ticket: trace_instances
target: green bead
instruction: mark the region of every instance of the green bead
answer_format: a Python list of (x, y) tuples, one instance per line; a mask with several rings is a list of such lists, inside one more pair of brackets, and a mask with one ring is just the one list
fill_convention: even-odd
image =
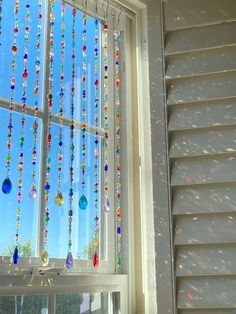
[(117, 265), (118, 270), (120, 270), (122, 267), (122, 260), (121, 256), (118, 256)]

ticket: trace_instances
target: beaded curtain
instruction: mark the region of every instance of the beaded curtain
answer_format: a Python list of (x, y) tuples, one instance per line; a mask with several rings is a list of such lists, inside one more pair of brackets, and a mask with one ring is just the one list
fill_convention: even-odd
[[(6, 175), (2, 183), (2, 192), (7, 195), (16, 191), (16, 218), (15, 245), (12, 255), (12, 264), (18, 264), (20, 260), (19, 240), (21, 236), (21, 212), (24, 210), (22, 200), (26, 195), (24, 188), (25, 154), (30, 152), (25, 147), (25, 122), (27, 118), (28, 95), (29, 91), (28, 87), (32, 74), (28, 64), (34, 60), (34, 85), (31, 91), (34, 97), (33, 120), (32, 124), (31, 171), (30, 187), (28, 191), (28, 196), (31, 201), (35, 201), (43, 194), (43, 225), (41, 261), (42, 266), (47, 266), (49, 262), (49, 251), (48, 247), (50, 230), (52, 208), (51, 197), (58, 208), (65, 206), (65, 199), (69, 200), (67, 232), (68, 236), (67, 251), (65, 258), (65, 264), (68, 269), (74, 267), (74, 258), (72, 254), (73, 217), (76, 210), (85, 211), (89, 208), (93, 208), (92, 262), (94, 267), (99, 267), (100, 244), (100, 202), (105, 215), (109, 215), (111, 211), (109, 188), (109, 162), (110, 158), (109, 145), (111, 134), (109, 119), (111, 102), (109, 94), (110, 79), (109, 70), (112, 60), (109, 60), (109, 46), (108, 42), (109, 26), (106, 22), (101, 24), (98, 19), (94, 19), (93, 51), (88, 43), (92, 39), (88, 37), (88, 16), (84, 12), (82, 16), (82, 23), (79, 34), (76, 22), (78, 11), (61, 1), (49, 0), (48, 43), (43, 42), (43, 21), (44, 17), (43, 0), (37, 0), (37, 30), (34, 51), (34, 57), (31, 58), (31, 47), (29, 43), (30, 36), (31, 4), (29, 0), (22, 1), (20, 6), (20, 1), (16, 0), (14, 4), (14, 20), (12, 32), (11, 57), (11, 75), (9, 87), (9, 111), (7, 135)], [(113, 34), (114, 42), (114, 72), (115, 116), (115, 178), (116, 203), (115, 208), (116, 226), (117, 268), (121, 269), (122, 265), (121, 250), (121, 201), (120, 131), (120, 40), (120, 32), (116, 29)], [(36, 174), (40, 166), (37, 148), (39, 144), (39, 116), (41, 97), (41, 76), (44, 69), (41, 58), (46, 44), (48, 48), (48, 69), (46, 106), (47, 110), (46, 136), (45, 140), (46, 152), (44, 191), (38, 191)], [(19, 142), (18, 171), (17, 187), (13, 186), (12, 162), (14, 153), (12, 149), (14, 124), (13, 126), (13, 115), (16, 102), (15, 91), (21, 89), (21, 105), (20, 129), (18, 135)], [(57, 137), (57, 169), (56, 180), (52, 171), (53, 149), (53, 137), (52, 133), (55, 102), (55, 88), (59, 90), (59, 104), (57, 113), (59, 125)], [(60, 64), (59, 83), (54, 74), (56, 61), (54, 56), (58, 56), (55, 39), (55, 29), (60, 23)], [(75, 183), (75, 173), (79, 169), (74, 155), (79, 150), (81, 155), (80, 166), (80, 192), (78, 203), (75, 205), (75, 194), (77, 190)], [(66, 117), (66, 93), (69, 89), (65, 78), (67, 67), (70, 67), (70, 115)], [(90, 111), (90, 106), (93, 106), (93, 152), (90, 148), (88, 115)], [(93, 54), (93, 99), (88, 95), (91, 88), (89, 78), (90, 65), (87, 58)], [(20, 81), (17, 77), (17, 53), (22, 54), (23, 70)], [(69, 140), (69, 169), (64, 169), (64, 158), (65, 144)], [(2, 44), (2, 25), (4, 5), (4, 1), (0, 0), (0, 48)], [(69, 180), (66, 195), (63, 183), (63, 173), (68, 170)], [(67, 33), (71, 34), (70, 48), (71, 54), (66, 54), (67, 43), (65, 38)], [(66, 28), (66, 11), (70, 11), (71, 21), (71, 28)], [(82, 61), (80, 79), (76, 70), (79, 55)], [(60, 20), (56, 19), (55, 6), (60, 2)], [(64, 123), (66, 119), (70, 130), (68, 138), (64, 131)], [(103, 188), (100, 183), (100, 164), (103, 164)], [(23, 26), (19, 27), (19, 17), (24, 9), (24, 16)], [(20, 32), (24, 32), (24, 43), (17, 41)], [(93, 159), (92, 179), (88, 158)], [(100, 134), (101, 122), (104, 130), (103, 141)], [(93, 198), (88, 194), (88, 190), (93, 190)], [(81, 47), (77, 44), (79, 36), (81, 40)], [(55, 185), (56, 192), (53, 197), (52, 192)], [(78, 99), (81, 105), (78, 114)], [(100, 69), (101, 54), (103, 67)], [(100, 150), (104, 144), (103, 155)], [(78, 129), (80, 140), (76, 136)], [(104, 112), (101, 116), (101, 107)], [(101, 87), (103, 91), (101, 100)], [(78, 127), (78, 117), (80, 122)], [(59, 88), (55, 87), (57, 83)]]

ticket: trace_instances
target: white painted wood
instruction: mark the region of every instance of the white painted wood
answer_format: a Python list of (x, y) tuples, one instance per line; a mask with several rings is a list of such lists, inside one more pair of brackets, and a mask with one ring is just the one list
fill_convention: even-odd
[(177, 293), (178, 297), (178, 302), (177, 306), (182, 309), (199, 308), (209, 308), (221, 310), (219, 309), (223, 308), (221, 314), (225, 313), (223, 309), (228, 308), (233, 308), (235, 313), (236, 307), (236, 276), (231, 276), (223, 277), (219, 276), (217, 277), (187, 278), (182, 278), (178, 280), (178, 289)]
[(173, 54), (190, 51), (197, 51), (205, 49), (227, 46), (236, 45), (236, 38), (235, 27), (236, 23), (234, 20), (233, 22), (221, 23), (214, 25), (190, 28), (182, 30), (170, 32), (166, 34), (166, 40), (165, 51), (166, 55)]
[(203, 184), (209, 183), (228, 182), (236, 181), (236, 172), (232, 170), (236, 168), (236, 156), (228, 154), (229, 155), (215, 156), (204, 158), (200, 157), (188, 158), (182, 158), (174, 160), (172, 164), (172, 186), (180, 185)]
[(226, 243), (236, 243), (236, 213), (219, 213), (217, 214), (193, 215), (177, 216), (176, 219), (174, 234), (175, 241), (175, 245), (196, 244)]
[(204, 185), (190, 186), (176, 187), (173, 192), (173, 215), (190, 214), (213, 213), (222, 212), (236, 212), (236, 183), (230, 184), (220, 183), (222, 184), (214, 184)]
[(219, 244), (215, 245), (197, 245), (183, 246), (177, 247), (176, 252), (176, 276), (190, 276), (213, 275), (229, 275), (236, 274), (236, 265), (235, 261), (236, 257), (236, 244)]
[(165, 17), (165, 30), (173, 30), (181, 28), (184, 28), (206, 24), (221, 23), (219, 22), (226, 21), (236, 19), (236, 2), (233, 0), (216, 0), (212, 1), (198, 0), (170, 0), (164, 1)]
[(175, 130), (201, 128), (215, 126), (227, 125), (231, 125), (236, 123), (236, 98), (224, 98), (216, 100), (192, 103), (180, 104), (176, 104), (172, 106), (169, 106), (169, 130)]
[(188, 130), (176, 132), (171, 133), (170, 140), (170, 157), (193, 156), (215, 154), (232, 152), (236, 152), (236, 126), (232, 127), (219, 127), (217, 128)]

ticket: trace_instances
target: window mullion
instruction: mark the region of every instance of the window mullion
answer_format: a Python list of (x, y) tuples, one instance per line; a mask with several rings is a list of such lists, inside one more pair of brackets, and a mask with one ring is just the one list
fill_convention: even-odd
[(46, 173), (45, 172), (47, 160), (47, 142), (46, 142), (48, 126), (48, 112), (49, 114), (47, 103), (48, 86), (49, 70), (49, 45), (50, 13), (50, 9), (49, 0), (45, 0), (45, 9), (44, 32), (44, 40), (45, 46), (44, 46), (43, 75), (43, 81), (42, 102), (43, 106), (41, 141), (41, 156), (40, 163), (41, 161), (40, 170), (40, 183), (39, 200), (38, 231), (38, 253), (40, 257), (43, 249), (43, 241), (44, 213), (45, 202), (44, 195), (44, 189), (45, 179)]

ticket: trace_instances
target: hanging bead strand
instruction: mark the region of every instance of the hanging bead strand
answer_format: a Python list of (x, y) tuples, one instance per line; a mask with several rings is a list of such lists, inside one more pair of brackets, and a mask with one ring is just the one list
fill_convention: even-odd
[(75, 51), (76, 35), (75, 31), (76, 15), (77, 12), (76, 9), (72, 9), (72, 64), (72, 72), (71, 95), (71, 114), (70, 137), (70, 181), (69, 200), (68, 223), (68, 228), (69, 226), (68, 233), (68, 251), (66, 259), (66, 265), (69, 270), (73, 267), (73, 256), (71, 251), (72, 243), (72, 232), (73, 210), (73, 199), (74, 191), (73, 187), (74, 179), (74, 148), (75, 150), (74, 143), (74, 115), (75, 87)]
[(98, 192), (99, 194), (98, 186), (99, 188), (98, 180), (98, 176), (99, 148), (99, 138), (98, 134), (99, 120), (99, 55), (98, 51), (99, 51), (98, 47), (99, 33), (99, 23), (97, 19), (95, 21), (95, 26), (94, 49), (94, 76), (95, 80), (94, 83), (95, 93), (94, 110), (95, 112), (94, 117), (95, 129), (96, 127), (95, 136), (95, 149), (94, 156), (95, 160), (94, 165), (94, 199), (95, 207), (94, 230), (94, 248), (93, 263), (94, 267), (98, 267), (99, 263), (99, 203)]
[(110, 207), (108, 195), (109, 186), (108, 185), (108, 177), (109, 163), (108, 165), (109, 157), (108, 141), (109, 139), (109, 109), (108, 88), (108, 30), (109, 28), (107, 23), (106, 22), (103, 26), (103, 30), (104, 42), (103, 50), (104, 60), (103, 59), (104, 67), (104, 78), (103, 82), (104, 86), (104, 101), (103, 99), (104, 105), (104, 128), (105, 132), (104, 139), (104, 146), (105, 144), (104, 151), (104, 209), (105, 213), (110, 211)]
[(3, 4), (3, 0), (0, 0), (0, 48), (2, 44), (1, 40), (2, 30), (2, 12)]
[(16, 213), (16, 229), (15, 238), (16, 246), (13, 253), (12, 260), (13, 264), (19, 264), (20, 258), (18, 252), (18, 248), (20, 225), (21, 204), (22, 196), (22, 187), (23, 181), (22, 177), (24, 169), (24, 139), (25, 121), (26, 105), (26, 101), (27, 97), (26, 92), (28, 81), (28, 55), (29, 51), (28, 46), (29, 35), (30, 7), (29, 0), (27, 0), (25, 10), (26, 10), (25, 15), (25, 21), (24, 42), (25, 44), (24, 49), (24, 53), (23, 57), (24, 67), (22, 75), (23, 81), (22, 87), (21, 110), (21, 119), (20, 142), (20, 152), (18, 166), (18, 186), (17, 201), (18, 203)]
[(87, 117), (87, 112), (86, 108), (87, 104), (87, 16), (85, 13), (83, 16), (83, 31), (82, 38), (83, 42), (82, 47), (82, 80), (82, 121), (81, 125), (82, 137), (82, 161), (81, 165), (82, 179), (82, 194), (79, 201), (79, 207), (81, 210), (85, 210), (88, 206), (88, 202), (85, 194), (86, 192), (86, 178), (85, 180), (86, 172), (86, 131), (87, 125), (86, 127)]
[(49, 43), (49, 70), (48, 89), (48, 93), (47, 97), (48, 101), (48, 120), (47, 139), (46, 137), (47, 143), (47, 160), (45, 172), (46, 172), (46, 177), (44, 189), (45, 193), (45, 199), (44, 222), (44, 228), (43, 235), (44, 239), (43, 243), (42, 264), (43, 266), (47, 266), (49, 262), (49, 256), (47, 248), (48, 236), (49, 209), (49, 201), (50, 183), (51, 161), (51, 120), (53, 104), (53, 93), (52, 95), (53, 87), (53, 75), (54, 53), (54, 20), (55, 22), (54, 10), (55, 0), (50, 0), (50, 12)]
[(38, 21), (37, 29), (36, 42), (36, 53), (35, 70), (35, 74), (36, 78), (35, 81), (35, 85), (33, 93), (35, 97), (34, 106), (34, 121), (32, 126), (33, 130), (33, 138), (32, 159), (32, 171), (31, 175), (32, 181), (30, 190), (29, 195), (30, 200), (35, 200), (37, 196), (36, 184), (35, 180), (36, 176), (36, 172), (37, 152), (38, 130), (38, 117), (37, 119), (38, 111), (39, 96), (40, 74), (40, 67), (41, 67), (40, 63), (41, 47), (42, 25), (42, 0), (38, 0), (38, 7), (37, 11)]
[(63, 164), (63, 123), (62, 125), (63, 120), (64, 110), (63, 112), (64, 106), (65, 82), (64, 78), (65, 72), (64, 74), (65, 56), (65, 4), (63, 1), (61, 4), (61, 58), (60, 79), (60, 96), (59, 117), (59, 140), (58, 144), (59, 148), (58, 159), (58, 190), (55, 199), (55, 203), (57, 206), (61, 206), (64, 204), (64, 200), (63, 195), (61, 189), (62, 166)]
[(114, 31), (115, 51), (115, 137), (116, 135), (115, 142), (115, 162), (116, 184), (116, 213), (117, 247), (117, 268), (119, 271), (122, 267), (121, 243), (121, 176), (120, 151), (121, 147), (120, 142), (120, 123), (121, 119), (120, 96), (120, 33), (119, 29)]
[(7, 140), (7, 150), (6, 165), (6, 169), (7, 175), (2, 184), (2, 190), (4, 194), (8, 194), (11, 192), (12, 188), (12, 184), (9, 175), (10, 177), (11, 163), (11, 155), (12, 139), (13, 127), (12, 118), (14, 107), (14, 101), (16, 82), (15, 74), (16, 66), (16, 57), (18, 50), (17, 44), (17, 40), (19, 29), (18, 21), (19, 5), (19, 1), (17, 0), (14, 3), (14, 15), (13, 42), (11, 50), (12, 50), (11, 71), (11, 77), (10, 86), (11, 94), (10, 92), (9, 113), (8, 131)]

